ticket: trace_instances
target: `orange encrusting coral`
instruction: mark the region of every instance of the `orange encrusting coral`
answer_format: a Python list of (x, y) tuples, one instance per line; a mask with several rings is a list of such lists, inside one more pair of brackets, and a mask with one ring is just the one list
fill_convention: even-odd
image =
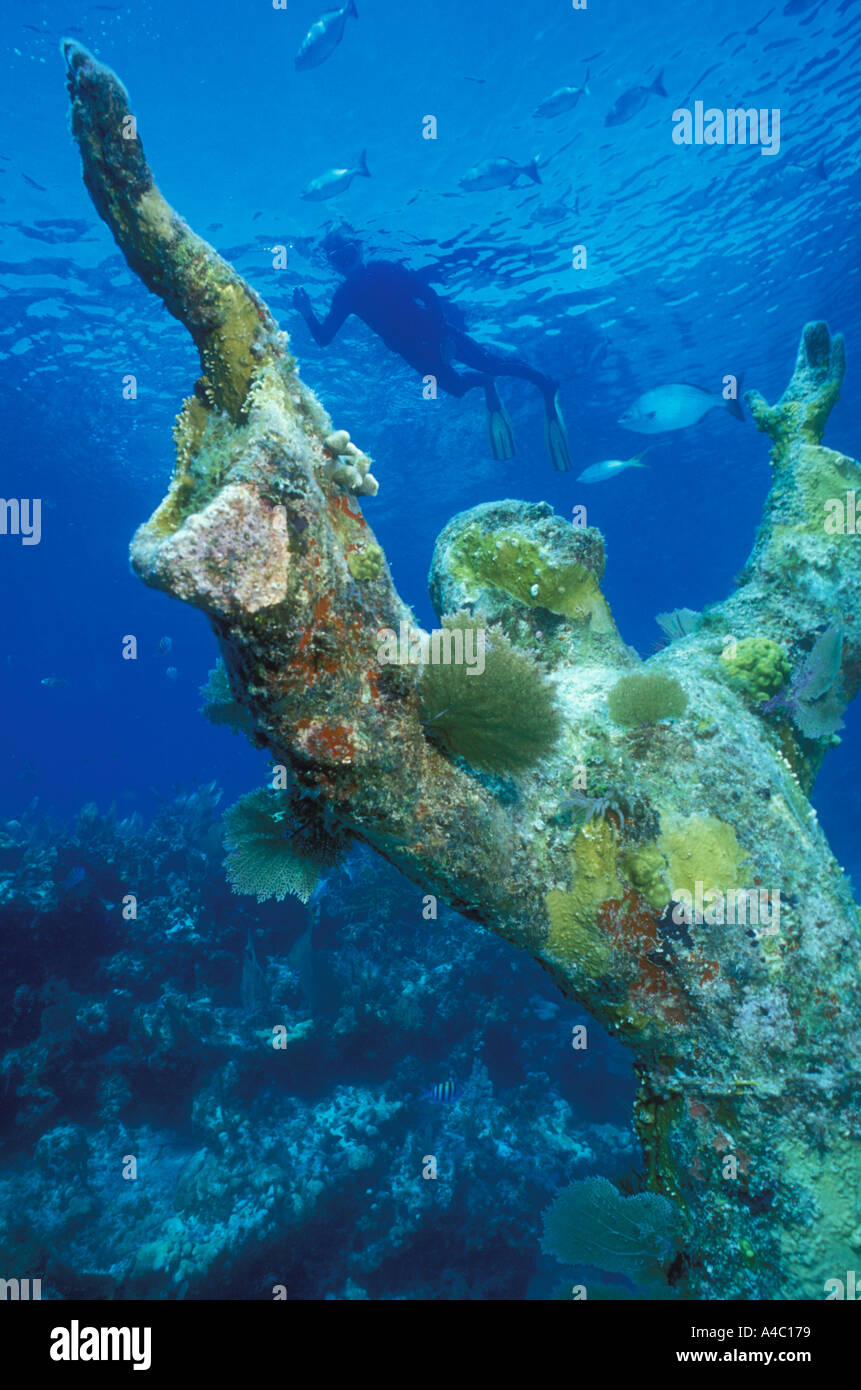
[(598, 910), (598, 927), (614, 940), (617, 953), (628, 958), (635, 975), (629, 989), (629, 1000), (636, 1011), (665, 1024), (683, 1023), (690, 1015), (690, 1004), (684, 993), (652, 955), (660, 946), (657, 921), (635, 892), (628, 892), (623, 899), (608, 899)]
[(314, 761), (338, 765), (349, 765), (353, 763), (356, 751), (354, 727), (345, 724), (331, 725), (319, 720), (309, 719), (302, 719), (296, 722), (296, 737), (298, 748)]

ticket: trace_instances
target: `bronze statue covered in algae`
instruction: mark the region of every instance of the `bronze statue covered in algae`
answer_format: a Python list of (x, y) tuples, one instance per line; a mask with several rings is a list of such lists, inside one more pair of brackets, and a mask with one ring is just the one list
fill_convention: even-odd
[[(132, 539), (131, 562), (143, 581), (205, 611), (217, 636), (233, 693), (253, 733), (338, 826), (375, 847), (410, 878), (534, 956), (560, 985), (630, 1048), (640, 1080), (634, 1120), (646, 1160), (648, 1189), (672, 1202), (677, 1226), (659, 1276), (666, 1295), (687, 1298), (823, 1298), (861, 1259), (861, 1089), (859, 1085), (859, 912), (808, 801), (814, 776), (861, 678), (861, 541), (824, 524), (834, 501), (861, 487), (861, 465), (820, 443), (844, 374), (843, 344), (821, 322), (805, 327), (792, 380), (776, 406), (747, 395), (756, 422), (772, 439), (773, 482), (750, 559), (731, 597), (677, 623), (674, 639), (644, 665), (624, 644), (601, 592), (603, 541), (596, 529), (571, 527), (546, 506), (499, 501), (453, 518), (435, 548), (430, 589), (439, 614), (468, 613), (535, 661), (554, 685), (563, 726), (552, 752), (512, 790), (454, 758), (430, 736), (417, 694), (417, 668), (380, 666), (378, 632), (411, 621), (356, 498), (377, 491), (367, 460), (300, 381), (286, 339), (259, 296), (171, 210), (155, 186), (120, 81), (74, 42), (64, 43), (73, 124), (87, 187), (132, 268), (189, 330), (200, 352), (202, 375), (177, 417), (175, 469), (166, 499)], [(663, 675), (676, 694), (666, 707), (644, 676)]]

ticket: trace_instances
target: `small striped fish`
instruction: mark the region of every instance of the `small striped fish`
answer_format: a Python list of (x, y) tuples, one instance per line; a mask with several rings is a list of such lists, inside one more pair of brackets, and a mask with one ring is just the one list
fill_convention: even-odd
[(450, 1103), (457, 1099), (460, 1094), (460, 1088), (455, 1081), (449, 1080), (435, 1085), (422, 1095), (421, 1100), (429, 1100), (435, 1103)]

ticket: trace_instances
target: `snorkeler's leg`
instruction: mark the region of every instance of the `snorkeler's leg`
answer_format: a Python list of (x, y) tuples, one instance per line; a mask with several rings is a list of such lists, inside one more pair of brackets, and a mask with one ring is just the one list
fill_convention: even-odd
[(504, 461), (513, 457), (517, 452), (511, 423), (493, 381), (489, 380), (485, 387), (488, 433), (492, 454), (495, 460)]
[(545, 440), (547, 449), (554, 467), (561, 472), (571, 470), (572, 463), (567, 432), (559, 404), (557, 392), (554, 388), (552, 395), (545, 395)]
[[(459, 333), (451, 336), (450, 345), (453, 356), (466, 365), (495, 376), (508, 376), (529, 381), (540, 389), (544, 398), (545, 416), (545, 441), (553, 466), (560, 471), (569, 471), (572, 466), (568, 436), (558, 399), (558, 383), (518, 359), (504, 357), (490, 352), (465, 334)], [(491, 407), (488, 402), (489, 416)]]
[(488, 434), (493, 458), (499, 461), (508, 460), (516, 454), (516, 447), (511, 424), (492, 379), (484, 374), (455, 372), (448, 363), (440, 363), (437, 367), (437, 385), (450, 394), (461, 398), (471, 389), (481, 387), (485, 390)]

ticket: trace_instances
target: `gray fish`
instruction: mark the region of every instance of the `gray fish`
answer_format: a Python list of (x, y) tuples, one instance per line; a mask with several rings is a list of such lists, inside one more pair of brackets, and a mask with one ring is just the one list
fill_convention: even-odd
[(359, 18), (354, 0), (349, 0), (341, 9), (327, 12), (313, 24), (306, 36), (294, 61), (296, 70), (308, 70), (319, 65), (329, 58), (340, 43), (343, 36), (347, 17)]
[(265, 972), (259, 964), (249, 929), (247, 936), (240, 983), (240, 998), (243, 1012), (252, 1016), (269, 1002), (269, 991)]
[(538, 170), (538, 155), (526, 165), (521, 166), (508, 157), (489, 159), (475, 166), (460, 181), (460, 186), (467, 191), (487, 191), (515, 184), (518, 178), (523, 174), (538, 184), (542, 182)]
[(607, 460), (588, 466), (578, 477), (578, 481), (585, 482), (600, 482), (615, 476), (629, 468), (645, 468), (649, 466), (641, 462), (643, 454), (649, 450), (645, 450), (627, 460)]
[(652, 434), (686, 428), (697, 423), (709, 412), (716, 409), (724, 409), (739, 420), (745, 419), (739, 399), (725, 399), (721, 393), (712, 393), (693, 385), (682, 383), (676, 383), (658, 387), (643, 393), (619, 419), (618, 423), (626, 429), (643, 434)]
[(170, 652), (172, 645), (172, 639), (168, 636), (161, 636), (157, 645), (157, 649), (159, 653), (166, 654)]
[(666, 97), (667, 93), (663, 84), (661, 71), (649, 87), (638, 85), (628, 90), (619, 97), (605, 118), (604, 126), (616, 126), (624, 124), (633, 118), (645, 105), (650, 94)]
[(68, 679), (52, 675), (41, 679), (40, 684), (45, 687), (54, 688), (64, 687), (68, 685)]
[(574, 109), (583, 94), (591, 95), (588, 83), (590, 74), (588, 68), (582, 87), (564, 87), (557, 90), (551, 96), (540, 103), (533, 114), (537, 118), (546, 118), (555, 117)]
[(293, 945), (287, 955), (287, 961), (296, 978), (298, 986), (309, 1006), (313, 1008), (315, 1000), (315, 971), (313, 947), (312, 925), (308, 926)]
[(331, 169), (311, 182), (300, 195), (302, 199), (308, 201), (324, 201), (347, 190), (356, 176), (371, 178), (366, 161), (366, 151), (363, 150), (360, 156), (358, 167), (354, 169)]

